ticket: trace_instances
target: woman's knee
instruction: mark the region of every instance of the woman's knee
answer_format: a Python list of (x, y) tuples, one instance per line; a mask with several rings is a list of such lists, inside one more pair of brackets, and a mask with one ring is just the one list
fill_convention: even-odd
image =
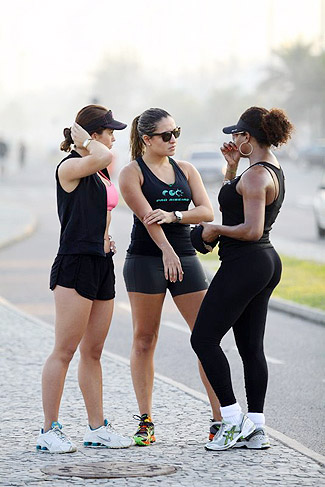
[(79, 347), (80, 352), (80, 356), (82, 360), (88, 360), (99, 361), (101, 357), (103, 348), (103, 344), (92, 345), (86, 344), (88, 345), (83, 345)]
[(154, 351), (157, 342), (158, 336), (158, 330), (157, 332), (145, 333), (135, 333), (133, 343), (133, 348), (137, 354), (141, 354), (150, 353)]
[(52, 354), (52, 358), (61, 362), (66, 365), (68, 365), (71, 361), (75, 353), (76, 349), (76, 347), (65, 347), (63, 348), (55, 348)]
[(202, 354), (206, 350), (207, 346), (210, 342), (210, 340), (202, 335), (201, 333), (197, 331), (197, 328), (194, 328), (190, 340), (191, 345), (194, 351), (197, 355), (200, 358)]

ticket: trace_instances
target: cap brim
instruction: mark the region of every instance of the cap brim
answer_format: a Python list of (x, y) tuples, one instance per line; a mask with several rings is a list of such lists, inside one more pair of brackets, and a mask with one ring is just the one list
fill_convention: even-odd
[(106, 124), (106, 128), (107, 128), (114, 130), (122, 130), (126, 128), (127, 126), (128, 125), (123, 123), (115, 120), (112, 121)]
[(240, 129), (237, 124), (231, 126), (225, 127), (222, 129), (223, 133), (227, 134), (231, 134), (240, 132), (244, 129)]

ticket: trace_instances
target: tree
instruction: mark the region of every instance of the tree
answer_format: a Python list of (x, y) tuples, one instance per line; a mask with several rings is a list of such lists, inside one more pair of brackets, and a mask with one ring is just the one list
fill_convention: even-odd
[(276, 60), (276, 64), (268, 68), (267, 78), (260, 84), (259, 89), (266, 92), (268, 95), (273, 94), (272, 99), (276, 101), (276, 104), (283, 106), (287, 109), (296, 123), (309, 128), (310, 134), (315, 137), (324, 137), (325, 129), (325, 52), (323, 51), (318, 54), (313, 54), (311, 45), (298, 42), (294, 45), (275, 51)]

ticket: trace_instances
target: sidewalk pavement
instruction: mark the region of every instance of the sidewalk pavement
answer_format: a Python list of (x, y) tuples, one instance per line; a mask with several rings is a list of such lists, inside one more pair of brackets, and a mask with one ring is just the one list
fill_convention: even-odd
[[(46, 483), (52, 486), (78, 485), (83, 486), (104, 484), (124, 486), (170, 486), (203, 487), (212, 485), (226, 487), (277, 485), (282, 486), (325, 486), (324, 457), (293, 442), (288, 446), (274, 437), (274, 430), (270, 430), (272, 448), (264, 451), (237, 449), (221, 452), (209, 452), (204, 449), (208, 432), (209, 407), (205, 399), (161, 376), (155, 378), (154, 403), (157, 443), (149, 447), (133, 447), (121, 450), (89, 449), (83, 447), (82, 440), (87, 421), (84, 405), (77, 383), (77, 356), (73, 359), (67, 377), (62, 403), (60, 420), (64, 426), (64, 430), (78, 446), (76, 454), (54, 455), (36, 452), (35, 447), (38, 431), (42, 424), (41, 391), (41, 371), (45, 360), (52, 348), (54, 337), (53, 327), (19, 311), (4, 300), (0, 299), (1, 368), (2, 372), (1, 429), (2, 443), (0, 455), (1, 468), (0, 486), (40, 486)], [(137, 410), (128, 362), (117, 356), (104, 352), (102, 361), (104, 382), (104, 406), (107, 417), (118, 430), (129, 435), (135, 431), (137, 424), (132, 417)], [(121, 471), (140, 464), (177, 467), (173, 474), (148, 478), (92, 479), (53, 475), (43, 472), (46, 468), (82, 466), (87, 471), (87, 464), (95, 464), (95, 471), (103, 471), (103, 462), (121, 462)], [(290, 444), (284, 436), (283, 441)]]

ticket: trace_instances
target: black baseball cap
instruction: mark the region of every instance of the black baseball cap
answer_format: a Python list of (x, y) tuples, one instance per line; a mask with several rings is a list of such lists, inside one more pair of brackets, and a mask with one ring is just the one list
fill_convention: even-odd
[(265, 134), (264, 130), (259, 127), (254, 127), (246, 122), (241, 118), (240, 118), (237, 124), (231, 126), (225, 127), (221, 130), (226, 134), (234, 134), (242, 132), (246, 132), (250, 133), (253, 137), (265, 138)]
[(126, 128), (127, 124), (118, 121), (113, 118), (113, 115), (111, 110), (109, 110), (105, 115), (94, 120), (90, 123), (87, 125), (83, 127), (90, 135), (100, 128), (108, 128), (114, 130), (122, 130)]

